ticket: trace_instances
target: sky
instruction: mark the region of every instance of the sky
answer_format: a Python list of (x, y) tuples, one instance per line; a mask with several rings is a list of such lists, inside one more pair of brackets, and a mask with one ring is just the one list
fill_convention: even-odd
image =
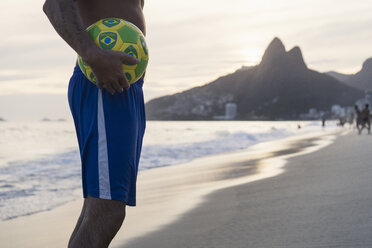
[[(297, 45), (301, 48), (306, 62), (311, 69), (323, 72), (333, 70), (344, 73), (355, 73), (360, 70), (363, 62), (372, 55), (372, 1), (368, 0), (231, 0), (191, 0), (185, 1), (165, 0), (147, 1), (144, 9), (147, 25), (147, 42), (150, 53), (150, 62), (148, 67), (144, 89), (145, 101), (167, 94), (171, 94), (210, 82), (222, 75), (230, 73), (243, 66), (255, 65), (259, 63), (265, 49), (274, 37), (280, 37), (288, 50)], [(0, 117), (13, 120), (49, 118), (70, 118), (67, 100), (67, 89), (77, 55), (57, 34), (42, 11), (43, 0), (0, 0), (0, 21), (3, 25), (0, 35)]]

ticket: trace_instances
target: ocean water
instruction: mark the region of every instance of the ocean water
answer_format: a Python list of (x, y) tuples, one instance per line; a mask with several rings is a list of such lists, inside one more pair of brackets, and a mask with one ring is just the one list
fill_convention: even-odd
[[(80, 160), (73, 122), (48, 121), (50, 122), (0, 122), (0, 220), (6, 220), (51, 209), (70, 201), (82, 197)], [(165, 121), (148, 121), (147, 125), (140, 164), (140, 170), (145, 170), (163, 166), (174, 166), (203, 156), (243, 149), (260, 142), (321, 130), (320, 122), (302, 121), (281, 121), (277, 122), (245, 121), (202, 121), (198, 122), (186, 121), (179, 122)], [(337, 128), (334, 122), (327, 122), (327, 128)], [(298, 130), (298, 125), (302, 126)]]

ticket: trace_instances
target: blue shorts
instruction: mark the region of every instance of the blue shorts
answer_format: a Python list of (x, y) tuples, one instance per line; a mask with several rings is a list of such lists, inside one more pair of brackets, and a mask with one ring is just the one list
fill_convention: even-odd
[(82, 167), (82, 185), (84, 199), (88, 195), (96, 198), (117, 200), (125, 202), (129, 206), (136, 206), (136, 184), (139, 160), (142, 146), (142, 142), (146, 126), (144, 100), (142, 88), (143, 84), (143, 79), (141, 79), (131, 85), (129, 89), (122, 92), (111, 95), (105, 88), (101, 90), (86, 78), (77, 65), (68, 85), (68, 98), (69, 104), (74, 121), (78, 141)]

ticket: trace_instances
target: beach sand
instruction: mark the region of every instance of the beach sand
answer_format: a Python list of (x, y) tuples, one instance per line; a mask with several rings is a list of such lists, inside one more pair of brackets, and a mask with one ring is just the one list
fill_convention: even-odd
[[(346, 179), (349, 175), (347, 169), (354, 170), (346, 158), (361, 155), (361, 162), (369, 159), (368, 154), (360, 153), (357, 142), (362, 142), (366, 145), (371, 145), (370, 139), (343, 131), (323, 131), (279, 140), (261, 143), (240, 151), (232, 152), (196, 159), (189, 163), (143, 171), (139, 173), (137, 193), (138, 198), (136, 207), (127, 207), (127, 215), (123, 225), (110, 247), (245, 247), (272, 247), (283, 245), (287, 237), (282, 235), (285, 230), (290, 230), (285, 224), (298, 228), (287, 235), (292, 238), (305, 236), (300, 229), (308, 226), (300, 210), (307, 211), (305, 215), (315, 221), (318, 213), (328, 214), (326, 206), (317, 206), (321, 210), (310, 207), (321, 200), (332, 201), (333, 187), (338, 183), (348, 183)], [(0, 247), (67, 247), (67, 242), (80, 212), (83, 200), (79, 199), (49, 211), (0, 222)], [(329, 182), (329, 191), (319, 181), (326, 176), (340, 175)], [(367, 167), (362, 165), (356, 170), (363, 178), (370, 173)], [(272, 243), (264, 238), (273, 231)], [(304, 199), (297, 205), (291, 203), (295, 199)], [(284, 211), (293, 210), (293, 217)], [(321, 188), (326, 192), (318, 192)], [(321, 199), (313, 199), (316, 195)], [(298, 223), (294, 217), (300, 218)], [(280, 241), (274, 238), (280, 236)], [(308, 199), (305, 193), (310, 194)]]

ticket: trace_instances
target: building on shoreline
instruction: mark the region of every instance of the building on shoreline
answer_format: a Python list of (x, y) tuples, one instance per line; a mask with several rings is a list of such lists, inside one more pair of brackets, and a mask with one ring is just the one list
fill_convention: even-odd
[(214, 116), (213, 119), (216, 120), (235, 120), (237, 116), (237, 104), (233, 103), (226, 103), (225, 106), (225, 115), (221, 116)]

